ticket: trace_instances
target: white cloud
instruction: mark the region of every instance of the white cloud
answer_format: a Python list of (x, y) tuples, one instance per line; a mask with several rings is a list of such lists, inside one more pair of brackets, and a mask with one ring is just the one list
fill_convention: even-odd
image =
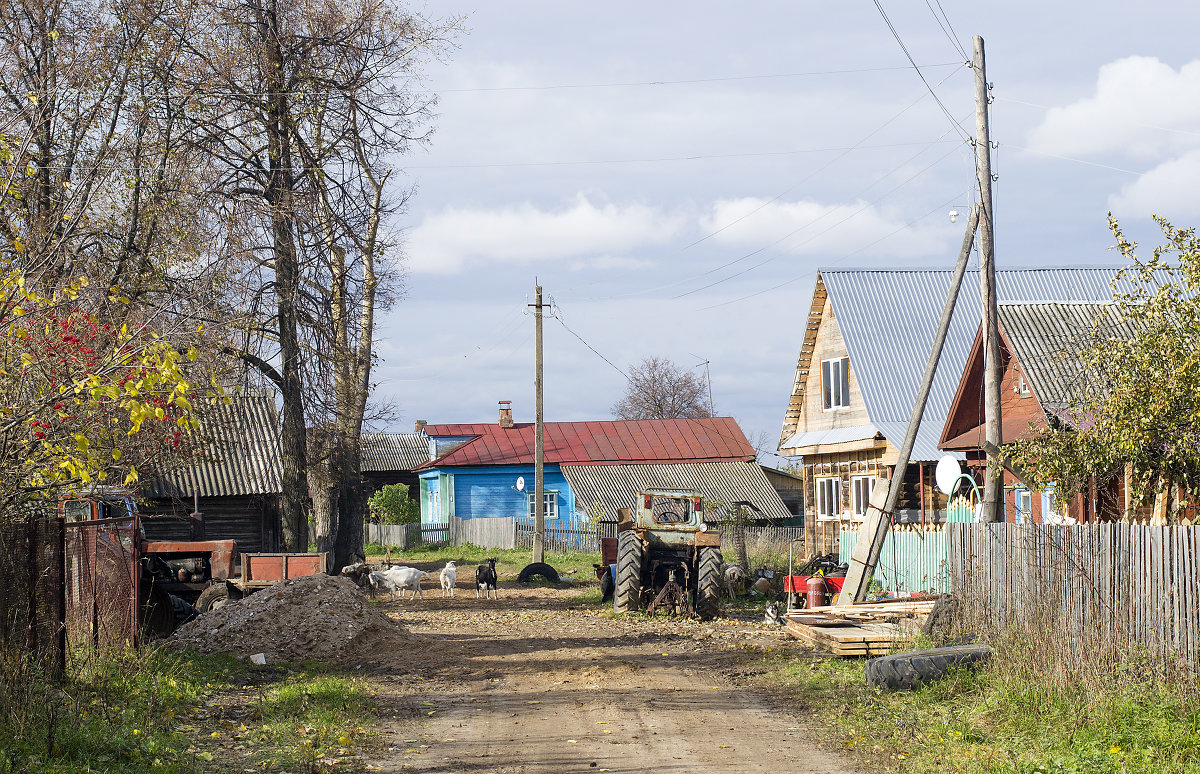
[(1200, 177), (1200, 150), (1194, 150), (1158, 166), (1142, 175), (1135, 181), (1123, 187), (1120, 193), (1109, 198), (1109, 209), (1119, 217), (1143, 217), (1156, 214), (1172, 219), (1194, 219), (1200, 216), (1200, 189), (1196, 182)]
[(439, 213), (428, 216), (409, 235), (406, 249), (409, 268), (415, 273), (451, 274), (460, 272), (469, 264), (525, 264), (540, 261), (598, 257), (666, 243), (679, 233), (685, 222), (682, 216), (641, 204), (596, 204), (581, 193), (570, 205), (556, 210), (546, 209), (527, 203), (491, 208), (449, 206)]
[(720, 231), (712, 237), (720, 243), (761, 247), (779, 242), (773, 249), (799, 254), (824, 255), (857, 251), (883, 239), (878, 250), (897, 257), (928, 255), (943, 250), (950, 230), (943, 226), (906, 226), (905, 221), (862, 201), (846, 204), (826, 204), (805, 200), (792, 202), (780, 201), (773, 202), (755, 197), (717, 201), (700, 223), (706, 233)]
[(1134, 56), (1110, 62), (1099, 69), (1094, 94), (1071, 104), (1049, 110), (1044, 119), (1029, 135), (1029, 145), (1037, 151), (1073, 156), (1118, 152), (1146, 158), (1159, 157), (1200, 144), (1200, 137), (1195, 130), (1200, 123), (1200, 60), (1189, 62), (1177, 70), (1154, 57)]

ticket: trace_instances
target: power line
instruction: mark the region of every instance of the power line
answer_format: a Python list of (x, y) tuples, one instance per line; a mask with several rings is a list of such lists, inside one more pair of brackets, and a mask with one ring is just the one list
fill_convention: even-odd
[[(597, 350), (567, 325), (560, 314), (554, 313), (551, 316), (558, 320), (565, 329), (598, 357), (623, 376), (628, 382), (633, 383), (633, 379), (624, 371)], [(557, 304), (555, 307), (556, 313), (560, 308)]]
[[(1195, 137), (1200, 137), (1200, 132), (1168, 127), (1137, 121), (1122, 117), (1105, 118), (1106, 121), (1153, 129), (1160, 131)], [(1054, 109), (1053, 107), (1017, 99), (1000, 97), (994, 97), (995, 100), (1032, 107), (1048, 111)]]
[[(910, 69), (907, 67), (883, 67), (828, 70), (706, 78), (598, 83), (489, 87), (430, 90), (426, 92), (415, 91), (412, 93), (463, 93), (486, 92), (527, 91), (635, 87), (648, 87), (775, 79), (831, 75), (893, 71)], [(961, 62), (951, 62), (922, 65), (927, 68), (958, 66)]]
[(953, 116), (938, 96), (915, 61), (899, 34), (884, 10), (880, 0), (873, 0), (886, 25), (911, 65), (927, 88), (944, 114), (951, 123), (966, 139), (968, 135), (961, 130)]
[(1073, 162), (1080, 164), (1137, 176), (1147, 174), (1144, 172), (1135, 171), (1104, 164), (1084, 160), (1068, 156), (1057, 154), (1017, 145), (1009, 144), (1009, 147), (1039, 155)]
[[(939, 26), (956, 50), (963, 56), (964, 60), (970, 60), (971, 57), (959, 40), (956, 32), (939, 0), (934, 0), (937, 6), (936, 12), (929, 0), (926, 0), (926, 5), (930, 10)], [(941, 15), (939, 19), (939, 11)]]

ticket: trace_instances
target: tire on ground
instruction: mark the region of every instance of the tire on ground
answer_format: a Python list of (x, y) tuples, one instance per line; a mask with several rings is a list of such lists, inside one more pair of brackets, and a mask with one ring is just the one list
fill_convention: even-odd
[(550, 565), (545, 563), (535, 562), (524, 567), (519, 574), (518, 579), (518, 583), (526, 583), (536, 577), (541, 577), (552, 583), (556, 583), (560, 582), (560, 577), (556, 570)]
[(640, 607), (640, 602), (644, 549), (640, 536), (631, 530), (620, 533), (618, 541), (617, 570), (614, 595), (614, 612), (619, 613), (637, 612)]
[(197, 599), (195, 607), (202, 613), (222, 607), (228, 602), (240, 599), (241, 594), (231, 591), (228, 584), (222, 581), (217, 581), (204, 590)]
[(900, 653), (870, 659), (865, 665), (865, 674), (868, 684), (892, 690), (911, 690), (921, 685), (939, 680), (952, 668), (982, 664), (990, 658), (991, 650), (987, 645), (971, 644)]
[(721, 551), (714, 547), (700, 547), (697, 573), (697, 583), (694, 604), (695, 610), (702, 621), (712, 620), (719, 613), (720, 607), (719, 599), (720, 591), (722, 556)]

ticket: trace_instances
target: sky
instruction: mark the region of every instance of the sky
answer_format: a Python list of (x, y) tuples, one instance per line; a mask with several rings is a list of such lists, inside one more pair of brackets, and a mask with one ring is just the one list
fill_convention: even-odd
[(952, 268), (966, 218), (950, 223), (949, 210), (968, 211), (975, 190), (973, 73), (967, 66), (973, 34), (985, 38), (990, 93), (997, 267), (1119, 265), (1106, 219), (1111, 210), (1148, 254), (1159, 236), (1152, 213), (1186, 226), (1200, 220), (1200, 64), (1192, 34), (1200, 25), (1200, 4), (1158, 1), (957, 3), (945, 0), (805, 2), (605, 2), (442, 0), (409, 6), (431, 18), (463, 18), (453, 48), (427, 63), (415, 88), (438, 95), (431, 141), (396, 162), (413, 194), (393, 225), (403, 245), (404, 293), (379, 323), (374, 397), (394, 407), (394, 417), (378, 428), (409, 432), (418, 418), (435, 423), (496, 422), (498, 400), (512, 400), (516, 421), (534, 420), (534, 320), (529, 308), (536, 283), (553, 305), (544, 321), (546, 421), (607, 420), (628, 383), (624, 372), (648, 356), (664, 357), (710, 376), (716, 414), (735, 416), (750, 439), (774, 449), (782, 424), (818, 268)]

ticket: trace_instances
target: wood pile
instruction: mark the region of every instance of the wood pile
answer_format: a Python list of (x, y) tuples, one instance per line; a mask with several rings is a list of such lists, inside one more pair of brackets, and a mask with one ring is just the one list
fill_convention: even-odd
[(934, 607), (935, 597), (917, 600), (905, 599), (840, 607), (828, 606), (793, 611), (786, 616), (788, 633), (793, 637), (811, 645), (816, 649), (837, 656), (868, 656), (885, 655), (891, 651), (896, 641), (917, 634)]

